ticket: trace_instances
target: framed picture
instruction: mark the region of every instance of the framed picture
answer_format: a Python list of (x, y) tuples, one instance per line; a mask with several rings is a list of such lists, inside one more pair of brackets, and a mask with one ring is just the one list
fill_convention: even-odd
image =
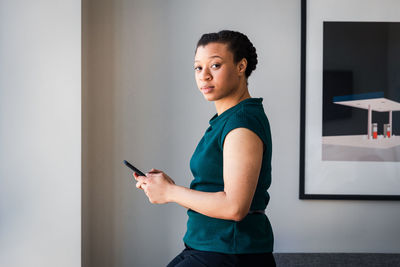
[(400, 1), (380, 0), (302, 0), (301, 15), (301, 119), (300, 142), (300, 199), (343, 199), (366, 200), (400, 200)]

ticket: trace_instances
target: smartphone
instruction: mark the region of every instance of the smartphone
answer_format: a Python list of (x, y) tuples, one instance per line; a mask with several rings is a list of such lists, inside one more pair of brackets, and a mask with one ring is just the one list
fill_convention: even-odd
[(129, 161), (124, 160), (123, 163), (128, 167), (141, 176), (146, 176), (145, 174), (138, 169), (128, 162)]

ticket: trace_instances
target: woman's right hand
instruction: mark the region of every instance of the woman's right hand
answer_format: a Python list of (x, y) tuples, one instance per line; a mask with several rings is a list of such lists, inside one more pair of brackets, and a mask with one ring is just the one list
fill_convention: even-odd
[(158, 204), (162, 204), (166, 203), (170, 201), (170, 196), (169, 192), (171, 188), (175, 183), (169, 176), (160, 170), (152, 169), (150, 172), (146, 173), (146, 176), (140, 176), (135, 173), (133, 174), (135, 178), (138, 182), (136, 184), (136, 188), (143, 189), (148, 198), (151, 203)]

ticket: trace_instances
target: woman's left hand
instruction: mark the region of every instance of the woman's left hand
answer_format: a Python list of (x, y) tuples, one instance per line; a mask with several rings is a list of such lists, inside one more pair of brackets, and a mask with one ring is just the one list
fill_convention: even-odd
[(145, 174), (148, 176), (140, 176), (135, 173), (133, 175), (137, 182), (136, 187), (143, 189), (148, 198), (151, 203), (156, 204), (163, 204), (169, 202), (169, 196), (168, 192), (170, 191), (171, 186), (175, 185), (175, 183), (168, 175), (161, 171), (156, 169), (152, 169), (149, 173)]

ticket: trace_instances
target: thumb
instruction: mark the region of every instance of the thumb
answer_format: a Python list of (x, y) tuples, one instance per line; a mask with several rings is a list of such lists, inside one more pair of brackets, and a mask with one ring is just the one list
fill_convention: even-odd
[(148, 172), (151, 173), (158, 173), (163, 171), (153, 168)]

